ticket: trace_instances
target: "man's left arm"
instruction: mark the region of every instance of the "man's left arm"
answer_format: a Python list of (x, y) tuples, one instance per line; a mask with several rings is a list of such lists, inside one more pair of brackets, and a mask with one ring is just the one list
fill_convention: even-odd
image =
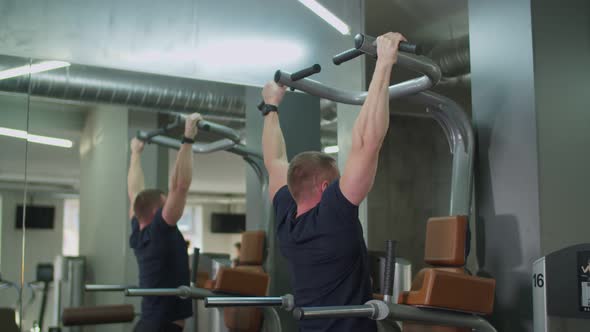
[[(287, 176), (289, 164), (287, 158), (286, 146), (279, 120), (279, 116), (278, 112), (271, 112), (264, 117), (264, 121), (262, 137), (263, 157), (265, 167), (269, 176), (269, 198), (272, 200), (279, 189), (287, 184)], [(284, 96), (286, 88), (278, 85), (273, 81), (266, 84), (262, 93), (265, 104), (272, 105), (278, 107)]]

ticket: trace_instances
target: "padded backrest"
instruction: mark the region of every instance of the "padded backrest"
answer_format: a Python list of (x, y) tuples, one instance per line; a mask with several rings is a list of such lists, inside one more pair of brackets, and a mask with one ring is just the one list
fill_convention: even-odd
[(242, 233), (241, 246), (241, 250), (239, 264), (242, 265), (262, 265), (264, 260), (265, 231), (247, 231)]
[[(239, 266), (235, 268), (222, 268), (218, 271), (216, 283), (214, 291), (245, 296), (266, 296), (270, 280), (268, 274), (261, 271), (261, 267), (257, 266)], [(224, 322), (226, 327), (233, 332), (257, 332), (261, 329), (262, 315), (260, 308), (250, 308), (228, 307), (224, 309)]]
[(468, 225), (466, 216), (452, 216), (448, 217), (430, 218), (427, 223), (426, 231), (425, 254), (424, 260), (429, 264), (437, 266), (446, 266), (459, 267), (465, 265), (465, 256), (466, 234)]

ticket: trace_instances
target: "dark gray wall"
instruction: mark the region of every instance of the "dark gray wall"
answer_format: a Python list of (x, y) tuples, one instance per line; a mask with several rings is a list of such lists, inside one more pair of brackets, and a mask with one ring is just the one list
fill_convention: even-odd
[(411, 260), (414, 274), (424, 267), (423, 259), (424, 255), (425, 225), (428, 218), (447, 215), (449, 210), (451, 159), (449, 147), (441, 128), (434, 120), (427, 118), (414, 118), (392, 115), (388, 134), (379, 157), (379, 165), (375, 183), (368, 200), (369, 218), (368, 226), (369, 250), (384, 250), (386, 240), (393, 239), (398, 240), (398, 256)]
[[(535, 83), (539, 154), (540, 201), (541, 225), (541, 251), (544, 255), (566, 246), (589, 241), (590, 225), (588, 218), (590, 211), (588, 200), (590, 196), (590, 147), (590, 102), (588, 98), (590, 69), (590, 2), (586, 0), (576, 0), (566, 1), (567, 5), (555, 1), (542, 0), (533, 2), (533, 41), (535, 57)], [(555, 40), (563, 43), (563, 48)]]
[[(569, 0), (565, 4), (553, 1), (541, 0), (534, 1), (532, 9), (535, 81), (539, 160), (539, 170), (541, 249), (541, 254), (545, 255), (558, 249), (576, 244), (589, 242), (590, 224), (588, 217), (590, 210), (588, 199), (590, 195), (590, 155), (588, 145), (590, 141), (590, 104), (588, 100), (590, 68), (590, 2), (586, 0)], [(550, 331), (570, 332), (587, 331), (590, 324), (588, 320), (550, 317)], [(567, 48), (558, 47), (557, 41), (562, 41)]]
[(492, 321), (498, 330), (503, 332), (532, 331), (531, 319), (532, 311), (530, 276), (533, 261), (540, 256), (540, 245), (537, 138), (533, 62), (533, 44), (531, 26), (531, 9), (529, 1), (498, 0), (469, 0), (473, 115), (478, 141), (478, 158), (476, 162), (477, 232), (477, 256), (481, 274), (493, 276), (497, 280), (495, 311)]
[[(389, 130), (380, 153), (378, 169), (374, 186), (367, 199), (368, 217), (368, 247), (372, 250), (383, 250), (386, 239), (394, 239), (398, 241), (398, 255), (411, 261), (414, 275), (425, 265), (423, 261), (426, 221), (431, 217), (449, 215), (452, 156), (447, 140), (440, 125), (426, 115), (424, 106), (406, 103), (403, 99), (390, 101), (391, 112), (418, 113), (425, 117), (392, 116)], [(403, 7), (388, 1), (368, 1), (366, 5), (366, 33), (375, 36), (391, 31), (398, 31), (404, 34), (411, 42), (431, 44), (433, 38), (439, 42), (466, 34), (467, 15), (466, 4), (459, 1), (431, 4), (424, 13), (419, 10), (420, 3), (416, 2)], [(453, 99), (464, 108), (467, 114), (471, 114), (471, 96), (469, 86), (463, 85), (437, 87), (435, 91)], [(416, 77), (416, 74), (400, 67), (394, 67), (392, 74), (392, 84)], [(365, 72), (367, 89), (373, 74), (375, 63), (374, 59), (367, 59)], [(422, 12), (422, 17), (407, 16), (404, 14)], [(475, 267), (473, 258), (469, 265)]]
[[(280, 107), (280, 121), (286, 143), (289, 160), (298, 153), (311, 150), (320, 151), (320, 117), (319, 98), (304, 94), (296, 93), (287, 93)], [(272, 231), (267, 236), (269, 254), (274, 257), (273, 271), (271, 271), (271, 280), (270, 295), (280, 295), (292, 292), (290, 284), (290, 271), (286, 261), (282, 256), (277, 242), (275, 241), (274, 222), (272, 222)], [(246, 92), (246, 103), (247, 107), (246, 116), (246, 137), (248, 146), (253, 149), (261, 151), (261, 142), (263, 119), (256, 106), (261, 100), (261, 88), (247, 87)], [(257, 229), (261, 216), (265, 212), (261, 210), (262, 200), (268, 200), (268, 197), (261, 195), (259, 182), (252, 170), (248, 168), (247, 173), (247, 229)], [(288, 332), (297, 330), (291, 314), (279, 310), (283, 327), (283, 331)]]

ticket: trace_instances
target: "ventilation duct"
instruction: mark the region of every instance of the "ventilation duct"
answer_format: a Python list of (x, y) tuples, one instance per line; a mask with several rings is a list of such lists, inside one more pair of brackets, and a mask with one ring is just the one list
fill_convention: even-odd
[[(243, 118), (245, 113), (245, 90), (243, 86), (208, 81), (104, 68), (72, 64), (71, 66), (30, 75), (24, 75), (8, 79), (0, 80), (0, 91), (15, 93), (30, 93), (31, 96), (54, 99), (77, 103), (110, 104), (139, 109), (161, 110), (183, 112), (199, 112), (210, 113), (221, 116), (238, 116)], [(0, 56), (0, 65), (3, 69), (23, 66), (23, 58)]]
[(436, 44), (432, 49), (428, 55), (431, 59), (439, 65), (444, 79), (445, 78), (463, 76), (470, 73), (470, 60), (469, 37), (470, 36), (466, 35), (459, 38), (449, 40)]

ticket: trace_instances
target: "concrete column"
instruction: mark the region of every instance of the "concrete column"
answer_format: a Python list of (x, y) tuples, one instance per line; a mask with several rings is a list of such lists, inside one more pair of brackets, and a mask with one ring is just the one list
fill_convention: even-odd
[(533, 54), (530, 1), (493, 1), (470, 0), (469, 5), (473, 114), (478, 140), (478, 159), (476, 163), (476, 187), (477, 219), (476, 233), (479, 274), (494, 277), (497, 282), (495, 311), (492, 321), (499, 331), (532, 331), (532, 300), (530, 278), (532, 262), (540, 256), (539, 194), (538, 171), (538, 149), (535, 104)]
[[(128, 244), (130, 230), (128, 218), (126, 183), (128, 151), (128, 115), (126, 110), (111, 108), (101, 108), (89, 112), (83, 132), (80, 145), (81, 160), (80, 195), (80, 254), (87, 258), (87, 278), (89, 282), (111, 284), (118, 284), (126, 281), (126, 264), (130, 264), (129, 257), (132, 253)], [(87, 305), (97, 305), (114, 304), (124, 302), (123, 294), (117, 293), (101, 293), (91, 294), (87, 293), (85, 301)], [(120, 324), (101, 327), (100, 331), (117, 332), (131, 330), (130, 326)]]

